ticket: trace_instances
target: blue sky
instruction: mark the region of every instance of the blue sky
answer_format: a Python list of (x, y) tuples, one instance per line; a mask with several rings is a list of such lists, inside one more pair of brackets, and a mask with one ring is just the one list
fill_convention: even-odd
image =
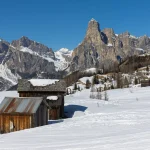
[(105, 28), (113, 28), (116, 33), (120, 33), (128, 31), (133, 35), (137, 36), (146, 35), (150, 36), (150, 0), (87, 0), (21, 0), (0, 0), (0, 37), (10, 42), (15, 39), (18, 39), (22, 36), (26, 36), (34, 40), (42, 43), (56, 50), (65, 47), (70, 49), (74, 49), (83, 39), (85, 35), (88, 23), (88, 21), (92, 18), (96, 19), (100, 24), (101, 30)]

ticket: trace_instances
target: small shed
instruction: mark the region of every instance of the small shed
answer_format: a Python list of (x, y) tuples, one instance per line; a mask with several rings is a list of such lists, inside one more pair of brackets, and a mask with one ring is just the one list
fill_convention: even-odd
[[(20, 97), (43, 97), (44, 101), (46, 101), (49, 105), (49, 119), (56, 119), (63, 118), (64, 116), (64, 97), (66, 94), (66, 83), (64, 80), (42, 79), (34, 79), (28, 80), (24, 79), (20, 79), (18, 82), (18, 92)], [(53, 101), (46, 98), (50, 96), (57, 96), (58, 98), (59, 99), (54, 102), (52, 102)], [(56, 113), (50, 113), (52, 112), (57, 112), (57, 116), (56, 118)], [(53, 105), (51, 104), (53, 103)]]
[(49, 118), (53, 120), (55, 120), (59, 119), (60, 115), (61, 110), (60, 112), (61, 102), (61, 96), (49, 96), (47, 97), (47, 101), (48, 103), (50, 108), (49, 111)]
[(14, 97), (5, 97), (1, 104), (0, 105), (0, 133), (7, 133), (15, 131), (36, 127), (48, 124), (48, 110), (46, 105), (43, 100), (43, 98), (39, 97), (18, 98)]

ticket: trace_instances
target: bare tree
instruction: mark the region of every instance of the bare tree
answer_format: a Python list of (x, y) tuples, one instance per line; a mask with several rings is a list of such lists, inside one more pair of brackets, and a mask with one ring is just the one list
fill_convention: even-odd
[(102, 99), (102, 95), (100, 91), (98, 89), (97, 95), (97, 99), (101, 100)]

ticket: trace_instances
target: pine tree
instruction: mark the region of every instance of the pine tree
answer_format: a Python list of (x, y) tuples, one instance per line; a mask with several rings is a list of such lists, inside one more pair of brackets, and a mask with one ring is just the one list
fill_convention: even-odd
[(149, 74), (149, 67), (147, 65), (146, 70), (148, 76)]
[(68, 96), (69, 94), (68, 87), (66, 93)]
[(95, 84), (99, 84), (99, 80), (98, 75), (94, 75), (93, 77), (92, 84), (94, 85)]
[(113, 83), (111, 86), (111, 89), (114, 89)]
[(120, 74), (118, 72), (117, 77), (117, 88), (120, 88), (121, 87), (120, 78)]
[(78, 91), (81, 91), (81, 89), (79, 85), (78, 87)]
[(76, 82), (74, 85), (74, 89), (72, 90), (77, 90), (78, 89), (77, 84)]
[(138, 80), (135, 76), (135, 85), (139, 84), (138, 83)]
[(127, 77), (125, 77), (124, 81), (124, 85), (127, 87), (129, 87), (129, 83)]
[(86, 81), (86, 89), (89, 89), (91, 85), (90, 81), (89, 80), (88, 78)]

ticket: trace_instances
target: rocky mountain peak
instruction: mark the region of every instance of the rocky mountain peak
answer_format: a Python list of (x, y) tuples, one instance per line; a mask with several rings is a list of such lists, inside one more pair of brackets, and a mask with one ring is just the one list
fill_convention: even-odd
[(25, 36), (23, 36), (18, 40), (16, 40), (12, 41), (12, 46), (17, 47), (15, 48), (21, 49), (22, 47), (26, 47), (39, 54), (39, 55), (51, 57), (53, 59), (55, 59), (54, 53), (52, 49), (53, 48), (50, 48), (40, 43), (34, 41)]
[(16, 40), (12, 41), (12, 45), (15, 47), (17, 47), (17, 48), (21, 46), (25, 47), (29, 47), (31, 43), (31, 41), (28, 37), (22, 36), (20, 39), (15, 41)]
[(78, 70), (82, 70), (93, 67), (94, 67), (105, 70), (103, 72), (118, 71), (118, 67), (120, 63), (128, 58), (128, 57), (136, 55), (140, 55), (144, 53), (145, 52), (150, 50), (150, 38), (146, 37), (146, 36), (139, 38), (136, 37), (130, 34), (128, 31), (121, 34), (115, 34), (113, 28), (106, 28), (102, 31), (100, 30), (100, 26), (98, 22), (94, 19), (91, 19), (88, 24), (88, 27), (86, 35), (84, 39), (81, 43), (81, 44), (76, 47), (73, 52), (72, 56), (72, 60), (70, 70), (73, 71)]
[(116, 36), (114, 32), (113, 28), (106, 28), (102, 31), (103, 37), (105, 38), (104, 41), (105, 39), (104, 43), (108, 44), (108, 43), (112, 44), (114, 41)]
[(86, 40), (88, 38), (89, 40), (89, 37), (92, 42), (96, 40), (95, 39), (99, 40), (99, 42), (101, 38), (100, 27), (99, 23), (94, 19), (92, 18), (89, 22), (86, 34), (86, 38), (85, 36)]

